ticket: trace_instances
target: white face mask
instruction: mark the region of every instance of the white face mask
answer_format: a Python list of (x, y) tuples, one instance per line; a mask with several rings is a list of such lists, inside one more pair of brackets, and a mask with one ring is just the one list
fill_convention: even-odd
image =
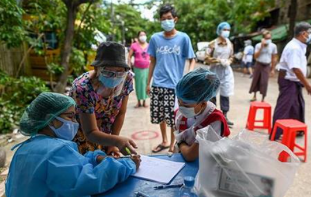
[(229, 38), (230, 34), (230, 31), (222, 31), (221, 34), (222, 37), (225, 38)]
[(142, 43), (145, 43), (147, 39), (147, 36), (143, 35), (145, 36), (140, 36), (139, 39)]
[(304, 43), (309, 44), (311, 43), (311, 34), (308, 34), (308, 37), (306, 38), (306, 42)]
[(267, 46), (268, 45), (272, 43), (272, 41), (273, 40), (269, 39), (267, 40), (266, 41)]
[(194, 107), (189, 107), (179, 106), (179, 111), (187, 118), (192, 118), (197, 115), (195, 112), (195, 111)]

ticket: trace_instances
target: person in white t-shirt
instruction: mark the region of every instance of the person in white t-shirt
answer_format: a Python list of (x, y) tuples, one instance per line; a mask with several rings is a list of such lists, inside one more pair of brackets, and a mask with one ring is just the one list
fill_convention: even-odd
[(256, 94), (258, 90), (262, 96), (262, 100), (260, 101), (264, 102), (264, 98), (266, 97), (268, 85), (269, 75), (270, 72), (273, 77), (275, 68), (277, 61), (277, 49), (276, 45), (272, 42), (272, 36), (270, 31), (263, 31), (263, 37), (262, 41), (255, 46), (255, 50), (254, 57), (256, 59), (256, 63), (254, 69), (253, 78), (249, 93), (254, 93), (254, 95), (251, 101), (257, 101)]
[(243, 57), (242, 59), (244, 68), (243, 70), (243, 74), (244, 72), (243, 76), (247, 75), (249, 71), (250, 76), (251, 78), (253, 73), (252, 70), (252, 66), (254, 51), (254, 47), (252, 46), (252, 42), (251, 40), (247, 40), (243, 43), (245, 43), (245, 47), (243, 53)]

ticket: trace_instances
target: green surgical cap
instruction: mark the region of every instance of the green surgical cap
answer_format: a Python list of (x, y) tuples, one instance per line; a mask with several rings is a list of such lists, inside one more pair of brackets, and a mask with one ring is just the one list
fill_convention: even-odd
[(198, 103), (204, 101), (208, 101), (212, 98), (216, 96), (220, 83), (220, 82), (216, 74), (206, 69), (202, 68), (199, 68), (185, 75), (178, 83), (176, 87), (176, 92), (177, 98), (182, 100), (184, 102), (191, 104)]
[(48, 125), (54, 118), (58, 116), (72, 106), (75, 106), (75, 101), (70, 97), (57, 93), (47, 92), (43, 92), (35, 99), (31, 103), (26, 109), (21, 118), (20, 123), (20, 129), (22, 134), (28, 136), (37, 134), (38, 131)]

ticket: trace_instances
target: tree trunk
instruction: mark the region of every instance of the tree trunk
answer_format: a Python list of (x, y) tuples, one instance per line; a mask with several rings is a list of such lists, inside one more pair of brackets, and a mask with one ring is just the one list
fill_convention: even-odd
[(291, 2), (289, 14), (290, 19), (289, 28), (288, 40), (291, 40), (294, 36), (294, 32), (295, 24), (297, 13), (298, 4), (297, 0), (291, 0)]
[(64, 4), (66, 5), (67, 11), (67, 23), (65, 33), (65, 37), (61, 52), (61, 64), (64, 68), (64, 70), (60, 77), (60, 78), (56, 86), (54, 91), (61, 93), (64, 93), (68, 79), (69, 73), (69, 64), (70, 56), (74, 34), (75, 22), (79, 6), (84, 3), (92, 3), (96, 1), (92, 0), (63, 0)]

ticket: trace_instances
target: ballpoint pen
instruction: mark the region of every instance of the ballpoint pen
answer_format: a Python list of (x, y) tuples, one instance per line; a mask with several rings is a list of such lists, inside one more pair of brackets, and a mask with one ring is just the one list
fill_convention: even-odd
[(179, 187), (183, 186), (183, 184), (178, 184), (174, 185), (165, 185), (155, 186), (154, 189), (159, 189), (174, 188), (181, 188)]
[(124, 155), (126, 156), (121, 156), (118, 158), (131, 158), (133, 156), (129, 155)]

